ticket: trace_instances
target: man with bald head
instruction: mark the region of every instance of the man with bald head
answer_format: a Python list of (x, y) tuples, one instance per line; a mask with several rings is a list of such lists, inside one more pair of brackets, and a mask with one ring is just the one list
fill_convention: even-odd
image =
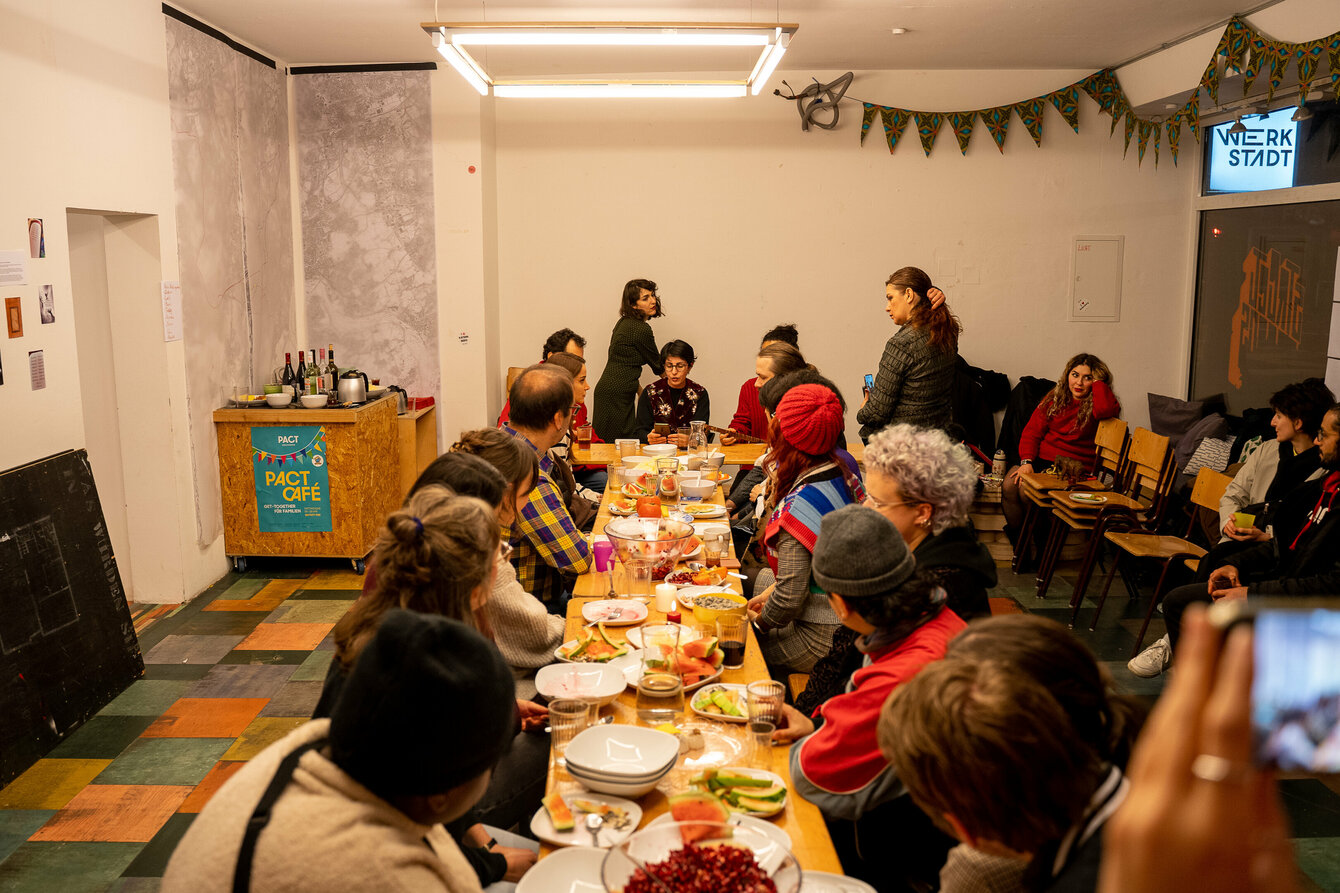
[(542, 472), (526, 503), (506, 532), (514, 550), (513, 558), (522, 587), (545, 603), (552, 613), (564, 614), (574, 578), (590, 569), (590, 546), (573, 521), (562, 494), (551, 475), (554, 460), (547, 454), (569, 428), (573, 409), (573, 378), (568, 372), (555, 364), (541, 363), (529, 367), (518, 376), (509, 392), (510, 420), (502, 428), (537, 452)]

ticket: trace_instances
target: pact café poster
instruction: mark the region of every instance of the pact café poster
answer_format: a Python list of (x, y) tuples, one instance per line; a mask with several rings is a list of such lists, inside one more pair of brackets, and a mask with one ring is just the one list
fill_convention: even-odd
[(251, 429), (256, 497), (260, 532), (332, 532), (324, 435), (324, 428), (317, 426), (296, 427), (256, 427)]

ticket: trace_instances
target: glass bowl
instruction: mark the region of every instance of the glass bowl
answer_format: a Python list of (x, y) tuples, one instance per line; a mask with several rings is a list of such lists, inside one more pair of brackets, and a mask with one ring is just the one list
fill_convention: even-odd
[[(704, 888), (700, 885), (677, 885), (666, 866), (666, 862), (707, 861), (714, 876), (711, 889), (722, 892), (753, 889), (743, 883), (747, 873), (757, 871), (772, 880), (779, 893), (799, 893), (802, 873), (795, 856), (777, 840), (750, 827), (710, 821), (676, 821), (655, 824), (635, 833), (622, 843), (610, 849), (602, 864), (601, 879), (607, 893), (663, 893), (663, 889), (643, 873), (649, 871), (656, 875), (672, 893), (697, 893)], [(694, 842), (686, 845), (686, 837)]]
[(692, 524), (669, 518), (644, 518), (631, 517), (609, 521), (602, 532), (614, 546), (617, 557), (626, 566), (632, 561), (651, 561), (653, 580), (660, 580), (670, 573), (686, 551), (694, 533)]

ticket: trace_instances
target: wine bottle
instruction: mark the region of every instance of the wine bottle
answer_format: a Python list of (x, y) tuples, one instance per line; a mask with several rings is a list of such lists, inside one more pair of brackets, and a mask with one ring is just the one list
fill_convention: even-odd
[(316, 393), (320, 388), (319, 377), (322, 371), (321, 366), (317, 365), (317, 350), (313, 347), (308, 354), (311, 362), (308, 369), (308, 378), (310, 383), (314, 378), (317, 379), (312, 385), (308, 392)]
[(318, 379), (319, 387), (322, 392), (328, 391), (333, 388), (333, 384), (328, 384), (327, 380), (326, 357), (326, 350), (321, 347), (320, 352), (319, 362), (316, 368), (319, 373)]
[(285, 352), (285, 365), (280, 382), (283, 388), (284, 392), (292, 394), (296, 393), (295, 382), (295, 373), (291, 361), (291, 353)]
[(330, 386), (333, 391), (336, 388), (339, 377), (339, 371), (334, 357), (333, 344), (328, 344), (327, 353), (329, 364), (327, 367), (327, 373), (330, 377)]
[(304, 352), (299, 350), (299, 362), (296, 374), (297, 394), (302, 395), (306, 387), (307, 367), (305, 361)]

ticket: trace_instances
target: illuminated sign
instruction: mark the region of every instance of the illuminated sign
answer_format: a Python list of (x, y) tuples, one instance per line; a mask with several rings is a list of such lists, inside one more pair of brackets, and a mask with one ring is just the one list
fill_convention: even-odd
[(1284, 108), (1264, 117), (1253, 115), (1243, 117), (1246, 132), (1234, 134), (1229, 132), (1233, 122), (1228, 122), (1208, 128), (1210, 141), (1207, 192), (1240, 192), (1293, 187), (1297, 153), (1297, 122), (1291, 121), (1294, 108)]

